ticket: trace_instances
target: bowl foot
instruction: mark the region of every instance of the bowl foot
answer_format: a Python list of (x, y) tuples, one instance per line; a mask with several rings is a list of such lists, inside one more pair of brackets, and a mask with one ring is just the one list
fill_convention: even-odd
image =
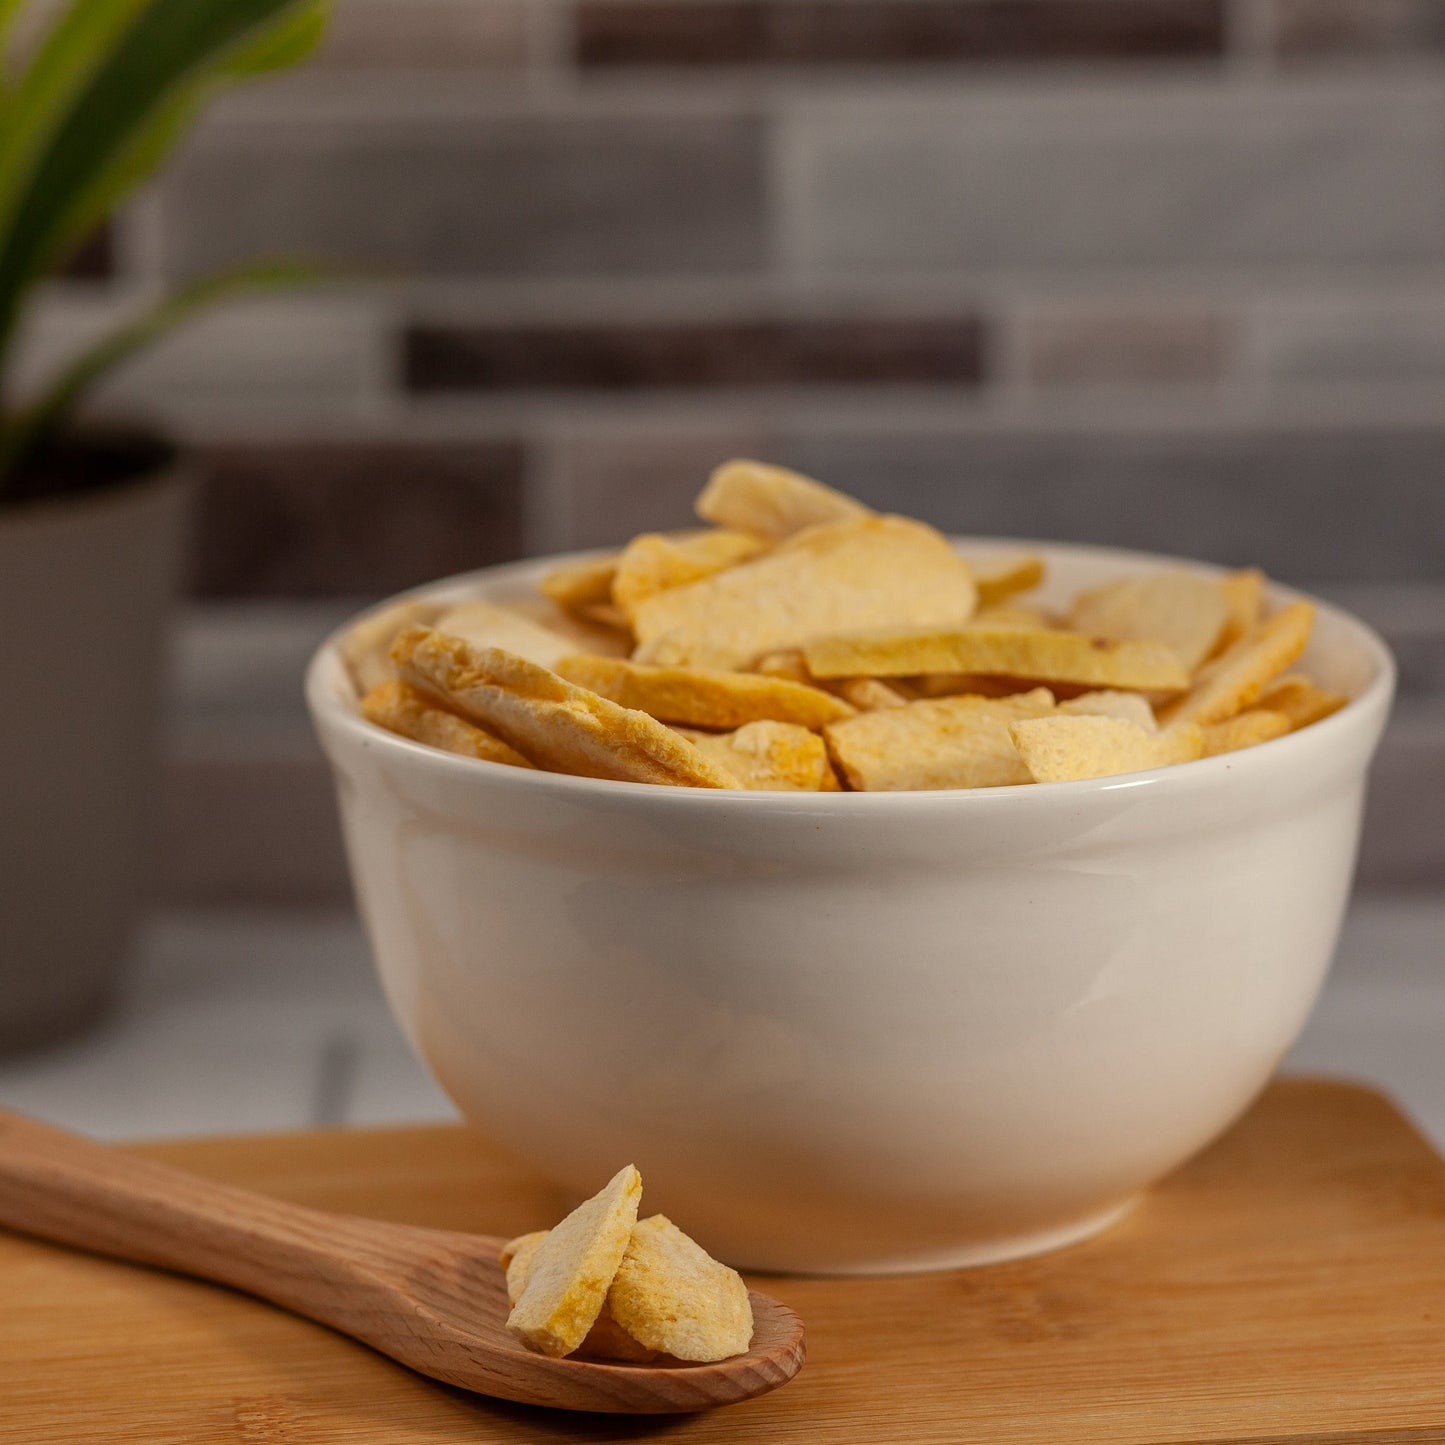
[(834, 1276), (863, 1276), (939, 1272), (987, 1265), (1049, 1252), (1090, 1238), (1123, 1219), (1143, 1197), (1136, 1194), (1086, 1216), (1050, 1228), (974, 1244), (871, 1258), (799, 1263), (788, 1266), (770, 1265), (752, 1267), (760, 1272)]

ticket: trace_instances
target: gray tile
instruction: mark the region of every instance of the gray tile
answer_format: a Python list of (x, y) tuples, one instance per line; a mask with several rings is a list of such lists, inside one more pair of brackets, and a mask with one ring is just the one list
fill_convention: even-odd
[(1372, 888), (1411, 888), (1437, 891), (1445, 887), (1445, 833), (1439, 822), (1445, 815), (1445, 707), (1438, 702), (1431, 706), (1399, 705), (1373, 764), (1359, 867), (1360, 883)]
[(763, 139), (759, 124), (744, 118), (684, 115), (640, 119), (607, 115), (459, 117), (450, 122), (404, 114), (251, 124), (220, 122), (206, 129), (162, 181), (160, 209), (168, 274), (189, 275), (257, 254), (289, 253), (387, 272), (448, 277), (489, 274), (708, 272), (754, 269), (765, 260)]
[(1445, 93), (1430, 87), (1312, 92), (1182, 85), (1114, 90), (1000, 91), (915, 106), (885, 103), (800, 107), (783, 137), (789, 188), (782, 197), (789, 259), (799, 266), (961, 266), (1013, 270), (1054, 267), (1396, 260), (1445, 256)]
[(1299, 584), (1445, 578), (1445, 429), (1151, 431), (993, 429), (954, 434), (867, 434), (839, 428), (790, 437), (775, 457), (881, 506), (915, 514), (951, 531), (1059, 539), (1149, 549), (1231, 564), (1258, 563), (1276, 577)]
[(1226, 378), (1233, 359), (1235, 331), (1230, 318), (1217, 309), (1164, 303), (1153, 306), (1102, 303), (1030, 307), (1020, 323), (1020, 369), (1026, 381), (1048, 385), (1152, 385), (1175, 383), (1214, 383)]
[(400, 0), (342, 0), (335, 8), (328, 36), (315, 62), (324, 67), (356, 69), (421, 67), (442, 68), (514, 69), (525, 64), (528, 58), (529, 8), (537, 0)]
[(715, 426), (669, 432), (574, 432), (563, 446), (562, 468), (568, 491), (569, 517), (564, 546), (578, 548), (619, 544), (637, 533), (698, 525), (691, 506), (712, 468), (738, 455), (770, 458), (776, 449), (767, 428), (740, 419), (736, 427)]
[(1263, 375), (1274, 382), (1445, 378), (1445, 300), (1434, 287), (1417, 296), (1395, 299), (1320, 298), (1306, 303), (1266, 305), (1255, 319), (1255, 349)]

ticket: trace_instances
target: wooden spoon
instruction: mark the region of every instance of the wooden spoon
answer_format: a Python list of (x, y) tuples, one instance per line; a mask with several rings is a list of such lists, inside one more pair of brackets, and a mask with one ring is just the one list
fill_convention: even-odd
[(522, 1403), (588, 1411), (660, 1413), (694, 1411), (751, 1398), (783, 1384), (800, 1370), (805, 1354), (803, 1324), (789, 1308), (764, 1294), (750, 1293), (756, 1329), (749, 1352), (716, 1364), (635, 1366), (549, 1358), (530, 1351), (504, 1329), (509, 1306), (499, 1256), (504, 1239), (402, 1225), (313, 1210), (209, 1181), (0, 1110), (0, 1225), (64, 1244), (212, 1280), (248, 1292), (352, 1336), (422, 1373), (470, 1390)]

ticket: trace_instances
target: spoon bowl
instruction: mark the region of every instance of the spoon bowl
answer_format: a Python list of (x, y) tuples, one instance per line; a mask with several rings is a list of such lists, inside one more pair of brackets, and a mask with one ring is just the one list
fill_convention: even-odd
[(717, 1363), (615, 1364), (539, 1355), (506, 1331), (508, 1304), (499, 1237), (428, 1229), (313, 1210), (208, 1180), (113, 1149), (13, 1114), (0, 1112), (0, 1225), (48, 1240), (214, 1281), (253, 1294), (347, 1334), (423, 1374), (475, 1392), (526, 1404), (593, 1412), (650, 1413), (692, 1412), (749, 1399), (784, 1384), (802, 1367), (805, 1351), (803, 1324), (790, 1308), (764, 1294), (749, 1292), (756, 1326), (748, 1352)]

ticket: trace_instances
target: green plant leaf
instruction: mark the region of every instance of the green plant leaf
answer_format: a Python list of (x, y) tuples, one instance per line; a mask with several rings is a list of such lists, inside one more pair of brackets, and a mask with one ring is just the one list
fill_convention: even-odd
[(293, 261), (273, 261), (234, 268), (180, 288), (108, 334), (68, 364), (31, 404), (0, 429), (0, 499), (5, 492), (5, 480), (66, 426), (80, 402), (95, 383), (112, 370), (210, 307), (240, 296), (289, 288), (319, 280), (325, 273), (313, 266)]
[(8, 230), (41, 157), (118, 40), (149, 0), (74, 0), (38, 44), (6, 107), (6, 125), (0, 133), (0, 236)]
[[(37, 67), (52, 75), (73, 74), (83, 53), (93, 61), (82, 85), (69, 87), (74, 102), (50, 133), (8, 205), (0, 170), (0, 354), (11, 334), (24, 290), (160, 159), (219, 82), (302, 57), (324, 28), (327, 8), (322, 0), (149, 0), (139, 14), (131, 14), (139, 0), (81, 0), (56, 27), (71, 43), (67, 50), (53, 34), (22, 83), (8, 129), (29, 139), (33, 117), (26, 103)], [(131, 23), (117, 35), (111, 26), (123, 9)], [(75, 17), (82, 14), (95, 22), (94, 30), (76, 29)], [(53, 118), (54, 104), (37, 104), (43, 122)], [(73, 51), (68, 71), (57, 57)], [(95, 43), (102, 28), (107, 49)]]
[(125, 149), (117, 153), (109, 165), (80, 190), (71, 210), (57, 225), (56, 256), (61, 258), (86, 239), (131, 191), (150, 175), (179, 141), (200, 112), (223, 86), (262, 72), (292, 67), (310, 55), (325, 35), (329, 11), (328, 4), (311, 4), (263, 31), (252, 44), (241, 46), (227, 56), (223, 64), (204, 71), (187, 85), (180, 86), (136, 131)]

